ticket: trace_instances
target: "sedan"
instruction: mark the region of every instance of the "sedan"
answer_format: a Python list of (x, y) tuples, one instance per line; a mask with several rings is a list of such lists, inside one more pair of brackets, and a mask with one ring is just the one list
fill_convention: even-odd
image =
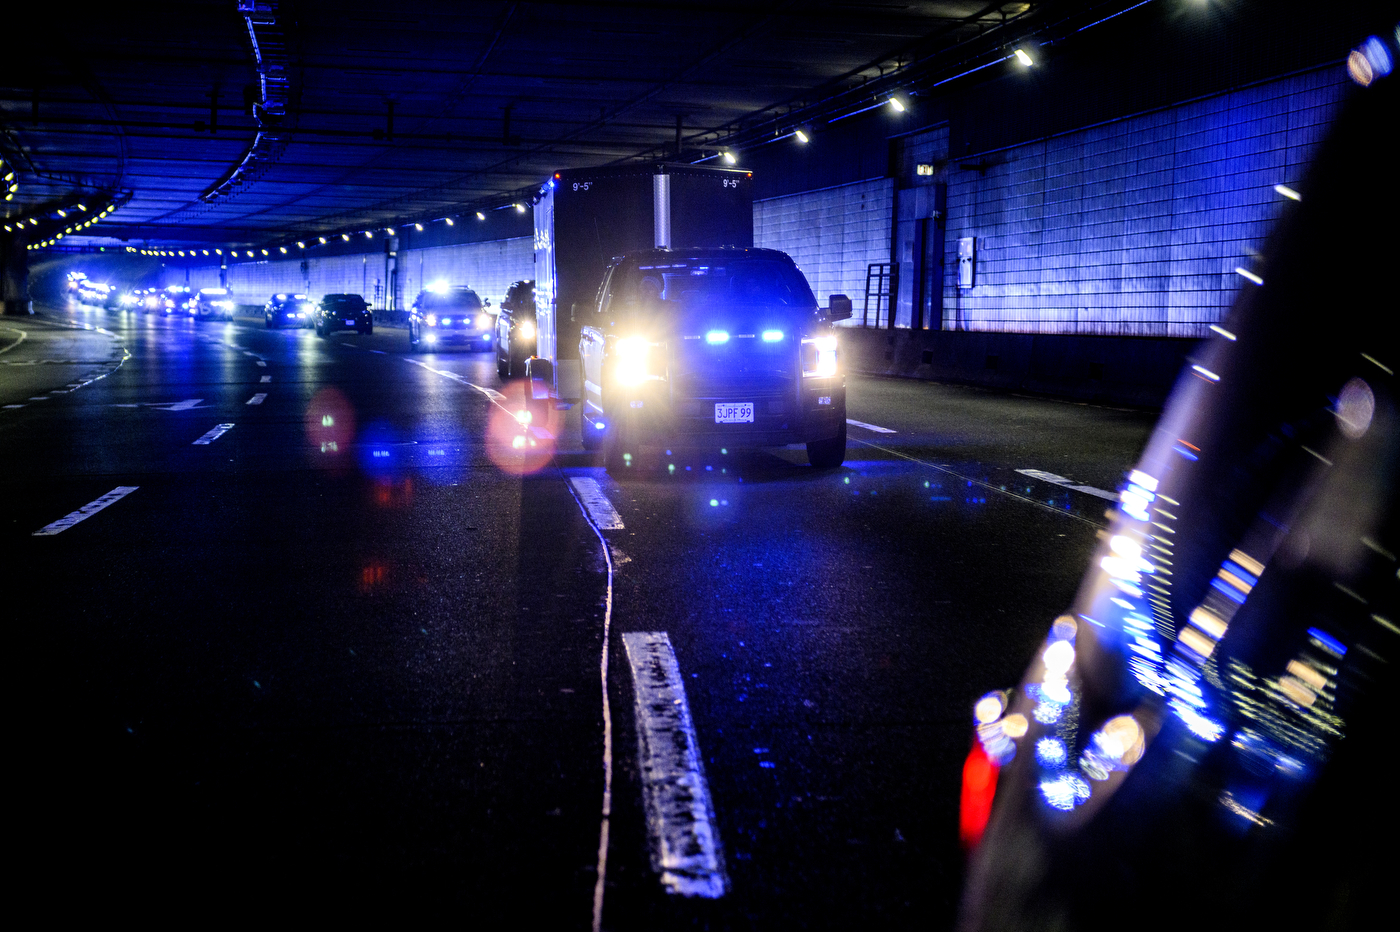
[(373, 332), (373, 313), (360, 294), (337, 293), (326, 295), (319, 303), (313, 317), (316, 333), (323, 337), (334, 331), (342, 329), (353, 329), (362, 334), (367, 335)]

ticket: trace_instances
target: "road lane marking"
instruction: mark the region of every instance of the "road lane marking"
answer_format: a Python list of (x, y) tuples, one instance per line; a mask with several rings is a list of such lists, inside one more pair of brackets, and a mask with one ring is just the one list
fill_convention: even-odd
[(632, 673), (638, 729), (639, 755), (652, 863), (668, 892), (708, 898), (722, 897), (728, 888), (717, 827), (697, 739), (675, 654), (666, 632), (628, 632), (621, 635)]
[(18, 333), (19, 337), (8, 345), (0, 349), (0, 354), (8, 352), (24, 342), (28, 335), (27, 332), (17, 328), (10, 328), (0, 328), (9, 333)]
[(22, 404), (8, 404), (4, 405), (4, 409), (17, 409), (22, 408), (26, 405)]
[(858, 427), (880, 433), (892, 434), (897, 432), (894, 430), (890, 429), (851, 419), (847, 418), (846, 423), (849, 425)]
[(77, 510), (33, 533), (32, 536), (50, 536), (58, 534), (95, 514), (139, 488), (135, 486), (122, 486), (116, 488)]
[(192, 445), (209, 445), (213, 441), (235, 426), (232, 422), (218, 425), (194, 441)]
[(371, 349), (370, 352), (373, 353), (382, 355), (386, 354), (385, 351)]
[(1112, 501), (1117, 501), (1119, 497), (1117, 493), (1086, 485), (1076, 484), (1068, 478), (1052, 473), (1040, 470), (1030, 469), (1017, 469), (1016, 472), (1030, 477)]
[(260, 379), (260, 383), (268, 383), (272, 380), (270, 375), (263, 375)]
[(572, 486), (566, 486), (574, 496), (599, 541), (607, 570), (607, 580), (601, 641), (600, 671), (603, 729), (603, 747), (602, 762), (604, 783), (600, 815), (599, 841), (596, 865), (591, 931), (601, 932), (609, 849), (613, 770), (613, 733), (609, 694), (610, 636), (615, 568), (610, 547), (600, 530), (592, 522)]
[(588, 477), (576, 477), (569, 480), (577, 492), (577, 496), (599, 530), (624, 530), (624, 524), (620, 516), (596, 480)]
[(442, 376), (479, 391), (498, 404), (505, 400), (505, 396), (499, 392), (471, 382), (464, 377), (448, 370), (438, 369), (431, 365), (420, 360), (406, 359), (405, 361), (418, 366), (432, 373)]
[(259, 405), (267, 398), (267, 393), (256, 393), (244, 404), (249, 405)]
[(985, 481), (961, 474), (947, 466), (929, 462), (900, 451), (867, 441), (851, 438), (854, 442), (944, 473), (988, 490), (1055, 513), (1099, 529), (1106, 529), (1107, 526), (1069, 511), (1008, 490)]
[(257, 360), (256, 365), (260, 367), (266, 367), (267, 363), (262, 360)]

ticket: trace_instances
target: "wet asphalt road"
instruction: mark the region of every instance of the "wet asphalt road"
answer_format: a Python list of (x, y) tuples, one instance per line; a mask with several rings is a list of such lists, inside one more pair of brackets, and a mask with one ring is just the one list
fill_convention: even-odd
[[(1071, 598), (1109, 501), (1017, 470), (1036, 470), (1110, 494), (1146, 439), (1152, 415), (924, 383), (851, 377), (849, 459), (841, 470), (813, 472), (802, 450), (678, 452), (650, 473), (611, 477), (578, 446), (576, 412), (560, 411), (558, 448), (515, 449), (517, 386), (500, 386), (489, 353), (409, 356), (402, 330), (318, 339), (315, 334), (73, 308), (0, 323), (0, 448), (5, 456), (5, 550), (19, 699), (20, 840), (35, 891), (82, 891), (74, 910), (118, 902), (150, 915), (219, 903), (228, 913), (286, 903), (315, 915), (387, 908), (402, 916), (452, 915), (469, 924), (589, 928), (594, 904), (606, 755), (600, 662), (610, 579), (600, 541), (567, 480), (596, 479), (624, 526), (604, 532), (612, 562), (609, 696), (614, 779), (602, 926), (617, 929), (944, 928), (953, 919), (960, 876), (955, 805), (975, 697), (1015, 681), (1049, 621)], [(716, 901), (666, 894), (651, 867), (630, 672), (619, 638), (631, 631), (666, 632), (673, 643), (710, 789), (729, 890)], [(56, 535), (33, 534), (117, 488), (136, 489)]]

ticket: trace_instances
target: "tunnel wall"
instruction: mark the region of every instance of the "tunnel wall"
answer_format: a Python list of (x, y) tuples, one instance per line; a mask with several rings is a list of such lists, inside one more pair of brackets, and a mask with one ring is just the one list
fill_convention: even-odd
[[(1224, 314), (1241, 282), (1236, 267), (1250, 269), (1284, 201), (1274, 185), (1300, 186), (1304, 169), (1350, 84), (1341, 68), (1329, 67), (998, 151), (974, 154), (947, 164), (941, 324), (943, 329), (1099, 335), (1199, 337)], [(959, 238), (976, 238), (975, 282), (972, 288), (959, 287)]]
[(848, 372), (925, 379), (1116, 405), (1156, 408), (1162, 407), (1185, 361), (1199, 343), (1189, 339), (893, 329), (853, 328), (841, 333), (841, 355)]
[[(470, 287), (497, 306), (511, 282), (533, 277), (533, 239), (528, 236), (481, 242), (408, 249), (399, 252), (400, 293), (406, 308), (425, 284), (441, 279)], [(272, 293), (308, 291), (313, 296), (336, 292), (361, 293), (377, 307), (382, 307), (385, 276), (385, 257), (383, 252), (229, 264), (227, 284), (243, 303), (262, 304)], [(193, 287), (213, 287), (219, 285), (219, 268), (213, 265), (191, 269), (190, 282)]]
[(878, 178), (755, 202), (753, 212), (755, 246), (782, 250), (790, 253), (807, 278), (814, 292), (823, 302), (830, 293), (844, 293), (855, 299), (858, 316), (865, 288), (868, 264), (887, 261), (893, 208), (893, 179)]

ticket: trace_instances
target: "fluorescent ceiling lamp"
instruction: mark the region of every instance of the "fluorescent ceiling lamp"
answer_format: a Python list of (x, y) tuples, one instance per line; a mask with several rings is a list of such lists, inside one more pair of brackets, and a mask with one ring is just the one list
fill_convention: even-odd
[(1014, 51), (1014, 55), (1021, 64), (1026, 67), (1031, 67), (1034, 63), (1030, 55), (1023, 49), (1018, 48)]
[(809, 137), (802, 129), (798, 129), (793, 132), (799, 142), (805, 144), (809, 142)]

